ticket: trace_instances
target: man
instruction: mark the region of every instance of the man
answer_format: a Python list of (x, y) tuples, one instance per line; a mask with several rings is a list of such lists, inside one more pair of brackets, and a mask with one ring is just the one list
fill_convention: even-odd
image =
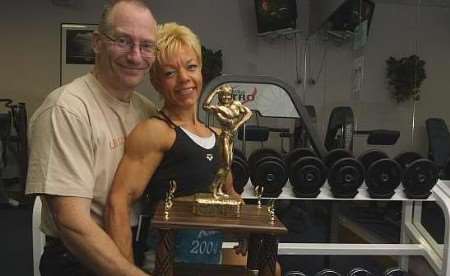
[(140, 0), (128, 1), (116, 1), (110, 6), (105, 8), (98, 30), (93, 35), (93, 48), (96, 55), (96, 61), (93, 71), (52, 92), (31, 118), (29, 133), (29, 142), (31, 148), (27, 184), (27, 194), (40, 194), (43, 201), (41, 230), (46, 234), (46, 244), (40, 265), (41, 275), (146, 275), (125, 258), (103, 228), (103, 211), (115, 171), (123, 154), (125, 137), (139, 121), (152, 115), (155, 111), (154, 105), (148, 100), (134, 91), (154, 61), (156, 49), (156, 22), (149, 8)]

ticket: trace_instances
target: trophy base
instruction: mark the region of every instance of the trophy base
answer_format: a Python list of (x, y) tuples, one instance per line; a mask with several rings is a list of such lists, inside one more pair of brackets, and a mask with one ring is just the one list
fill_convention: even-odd
[(225, 198), (215, 199), (212, 194), (208, 193), (199, 193), (195, 194), (193, 208), (193, 214), (200, 216), (223, 217), (230, 217), (235, 218), (240, 217), (240, 213), (241, 205), (242, 204), (241, 200), (230, 198)]

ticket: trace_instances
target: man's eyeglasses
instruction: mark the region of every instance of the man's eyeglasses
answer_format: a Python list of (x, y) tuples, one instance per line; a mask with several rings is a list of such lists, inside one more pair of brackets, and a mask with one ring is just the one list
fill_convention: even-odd
[[(130, 39), (131, 38), (126, 37), (122, 37), (114, 38), (104, 33), (100, 33), (114, 44), (121, 52), (126, 53), (130, 52), (134, 47), (137, 44)], [(138, 44), (142, 57), (150, 58), (154, 58), (157, 50), (156, 44), (152, 42), (142, 42)]]

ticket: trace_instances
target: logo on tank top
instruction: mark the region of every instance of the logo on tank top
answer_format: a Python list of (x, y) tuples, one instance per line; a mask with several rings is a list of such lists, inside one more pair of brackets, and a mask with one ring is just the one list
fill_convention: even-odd
[(213, 154), (209, 153), (206, 154), (206, 158), (208, 161), (212, 161), (213, 159)]

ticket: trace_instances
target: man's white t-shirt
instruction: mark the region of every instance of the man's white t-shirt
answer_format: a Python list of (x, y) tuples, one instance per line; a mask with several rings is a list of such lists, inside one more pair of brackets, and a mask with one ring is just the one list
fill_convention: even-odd
[[(96, 79), (93, 74), (87, 74), (66, 85), (59, 88), (51, 93), (33, 115), (30, 121), (28, 137), (29, 137), (30, 152), (26, 194), (41, 194), (82, 197), (92, 199), (91, 212), (94, 219), (102, 226), (104, 208), (117, 166), (123, 155), (125, 138), (136, 125), (141, 121), (152, 116), (157, 112), (153, 103), (141, 95), (134, 92), (130, 102), (123, 102), (111, 96)], [(57, 231), (45, 200), (43, 200), (41, 230), (47, 235), (58, 237)]]

